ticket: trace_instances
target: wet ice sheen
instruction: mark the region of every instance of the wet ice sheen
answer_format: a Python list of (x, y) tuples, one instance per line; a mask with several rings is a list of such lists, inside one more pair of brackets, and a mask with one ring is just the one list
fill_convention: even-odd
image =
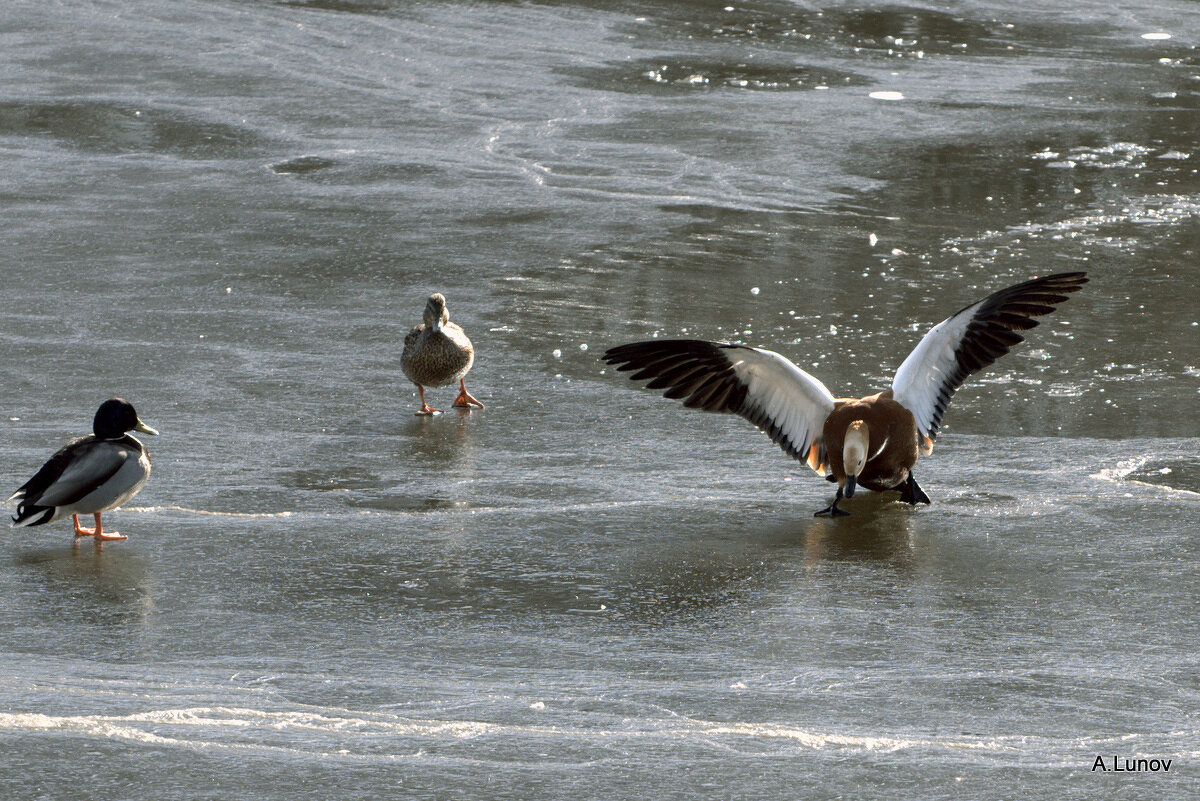
[[(0, 106), (4, 232), (4, 420), (11, 492), (111, 394), (126, 395), (160, 431), (149, 485), (114, 521), (130, 541), (96, 550), (51, 525), (10, 536), (0, 559), (0, 793), (9, 798), (779, 798), (1098, 798), (1115, 788), (1089, 770), (1097, 754), (1173, 758), (1181, 770), (1121, 782), (1122, 798), (1195, 796), (1194, 618), (1198, 468), (1194, 228), (1200, 188), (1188, 9), (1141, 3), (1120, 13), (1043, 5), (805, 8), (789, 4), (401, 4), (388, 0), (175, 6), (148, 0), (121, 7), (18, 2), (0, 55), (10, 91)], [(927, 327), (992, 290), (1047, 272), (1085, 269), (1093, 281), (991, 370), (956, 394), (935, 453), (917, 466), (933, 506), (916, 510), (863, 492), (844, 521), (813, 519), (831, 492), (740, 419), (688, 412), (605, 371), (597, 355), (613, 344), (655, 336), (745, 340), (783, 353), (844, 395), (879, 391)], [(431, 291), (444, 292), (478, 348), (472, 390), (488, 408), (417, 420), (398, 363), (403, 333)]]

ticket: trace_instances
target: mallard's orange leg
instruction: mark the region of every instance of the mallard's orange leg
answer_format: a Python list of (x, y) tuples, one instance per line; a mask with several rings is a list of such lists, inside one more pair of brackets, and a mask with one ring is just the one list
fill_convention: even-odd
[(104, 533), (101, 522), (101, 513), (95, 513), (95, 537), (97, 541), (118, 540), (125, 540), (127, 537), (116, 532)]
[(428, 405), (425, 399), (423, 386), (417, 385), (422, 406), (420, 410), (414, 413), (416, 416), (428, 416), (442, 413), (441, 410), (436, 409)]
[(460, 379), (460, 392), (453, 405), (455, 407), (468, 407), (473, 405), (479, 408), (484, 408), (484, 404), (473, 397), (468, 393), (465, 387), (465, 379)]
[(101, 520), (101, 513), (94, 513), (95, 525), (94, 529), (90, 530), (81, 527), (78, 520), (78, 515), (73, 515), (73, 520), (76, 538), (91, 536), (98, 541), (123, 540), (127, 539), (126, 535), (121, 535), (117, 532), (104, 533)]

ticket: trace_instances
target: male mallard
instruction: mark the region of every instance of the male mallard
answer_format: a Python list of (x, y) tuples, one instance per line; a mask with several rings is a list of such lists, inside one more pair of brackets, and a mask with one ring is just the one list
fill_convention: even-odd
[(418, 388), (422, 406), (416, 415), (433, 415), (440, 411), (429, 406), (424, 397), (424, 388), (445, 386), (460, 381), (460, 392), (453, 405), (457, 407), (477, 406), (484, 409), (483, 404), (468, 393), (465, 386), (465, 376), (473, 365), (474, 352), (472, 344), (460, 326), (450, 322), (444, 296), (435, 292), (429, 297), (424, 313), (424, 323), (414, 326), (406, 336), (401, 361), (403, 372)]
[(839, 485), (833, 504), (815, 514), (837, 516), (849, 514), (837, 506), (860, 486), (876, 491), (900, 490), (900, 500), (913, 505), (930, 502), (912, 475), (919, 452), (931, 453), (940, 423), (952, 395), (969, 375), (988, 366), (1024, 339), (1019, 333), (1039, 325), (1035, 318), (1049, 313), (1088, 281), (1084, 272), (1049, 275), (1002, 289), (962, 309), (931, 329), (899, 367), (890, 388), (860, 399), (837, 398), (818, 380), (781, 355), (765, 349), (697, 340), (653, 340), (614, 347), (605, 353), (604, 360), (621, 371), (636, 371), (631, 380), (650, 380), (647, 388), (666, 389), (665, 397), (684, 400), (685, 407), (739, 414), (764, 431), (790, 455)]
[[(159, 433), (139, 419), (132, 405), (119, 397), (104, 401), (94, 417), (93, 434), (73, 440), (51, 457), (36, 474), (10, 497), (9, 501), (18, 500), (17, 514), (13, 519), (13, 526), (33, 526), (47, 523), (68, 515), (72, 516), (76, 537), (93, 536), (99, 541), (126, 539), (116, 532), (106, 533), (102, 530), (101, 513), (119, 507), (136, 495), (149, 477), (151, 464), (143, 444), (126, 432), (137, 431), (153, 435)], [(80, 527), (78, 514), (94, 514), (95, 528), (90, 530)]]

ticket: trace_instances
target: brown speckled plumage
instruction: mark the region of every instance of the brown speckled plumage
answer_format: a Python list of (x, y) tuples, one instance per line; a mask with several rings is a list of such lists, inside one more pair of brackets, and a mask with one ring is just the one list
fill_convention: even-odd
[(454, 406), (483, 405), (467, 394), (463, 381), (474, 362), (474, 348), (462, 328), (450, 321), (445, 299), (439, 292), (429, 297), (424, 313), (424, 322), (413, 327), (406, 336), (401, 361), (403, 373), (418, 387), (422, 402), (421, 413), (428, 414), (438, 411), (428, 407), (424, 399), (424, 387), (442, 387), (459, 381), (462, 389)]

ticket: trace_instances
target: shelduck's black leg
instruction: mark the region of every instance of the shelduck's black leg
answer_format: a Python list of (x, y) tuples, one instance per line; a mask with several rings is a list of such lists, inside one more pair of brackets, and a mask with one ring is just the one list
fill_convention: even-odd
[(849, 512), (839, 509), (838, 504), (843, 497), (843, 492), (841, 487), (839, 487), (834, 500), (830, 506), (814, 513), (814, 516), (828, 516), (832, 517), (841, 516), (849, 516)]

